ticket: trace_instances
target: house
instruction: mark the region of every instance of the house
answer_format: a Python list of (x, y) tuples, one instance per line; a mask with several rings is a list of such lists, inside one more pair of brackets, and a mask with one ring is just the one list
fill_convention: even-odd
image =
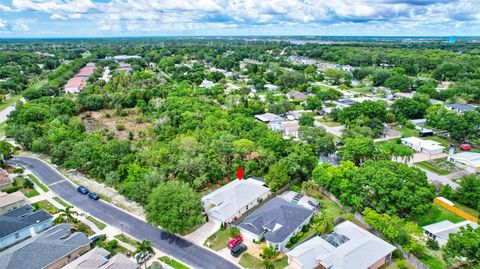
[(307, 99), (308, 95), (298, 91), (292, 90), (287, 93), (287, 96), (288, 100), (295, 101), (305, 101)]
[(128, 73), (132, 71), (133, 69), (131, 65), (132, 64), (126, 63), (121, 62), (120, 64), (119, 62), (119, 65), (118, 70), (123, 71)]
[(54, 269), (61, 268), (77, 258), (84, 253), (90, 250), (90, 241), (84, 233), (76, 232), (71, 233), (71, 225), (67, 223), (63, 223), (53, 227), (6, 250), (0, 253), (0, 269), (16, 269), (20, 268), (37, 269)]
[(12, 210), (16, 209), (25, 205), (28, 203), (28, 199), (24, 194), (19, 191), (11, 193), (8, 193), (0, 192), (0, 214), (2, 214)]
[(198, 86), (201, 87), (207, 88), (209, 89), (213, 87), (214, 85), (215, 87), (215, 83), (211, 81), (204, 79), (200, 85)]
[(124, 255), (120, 253), (118, 253), (112, 257), (110, 257), (110, 252), (104, 249), (99, 247), (95, 247), (95, 248), (86, 253), (70, 263), (66, 265), (63, 269), (113, 269), (117, 268), (122, 269), (135, 269), (139, 267), (135, 262)]
[(313, 111), (311, 110), (296, 110), (294, 111), (290, 111), (286, 113), (286, 118), (290, 120), (299, 120), (302, 115), (306, 113), (313, 113)]
[(334, 227), (334, 232), (321, 236), (317, 236), (299, 245), (292, 250), (286, 253), (288, 257), (289, 268), (296, 269), (326, 269), (374, 269), (379, 268), (391, 259), (392, 252), (397, 248), (349, 221), (346, 221)]
[(0, 168), (0, 190), (2, 190), (10, 187), (13, 186), (13, 181), (5, 170)]
[(268, 247), (273, 247), (278, 251), (283, 252), (287, 250), (285, 246), (293, 236), (301, 230), (303, 226), (309, 223), (315, 211), (307, 209), (299, 205), (292, 203), (280, 198), (275, 197), (247, 216), (238, 226), (238, 228), (245, 240), (259, 241), (264, 238)]
[(454, 111), (458, 113), (463, 113), (466, 111), (475, 111), (476, 107), (475, 106), (459, 104), (445, 104), (445, 108), (446, 108), (449, 110)]
[(33, 207), (29, 205), (25, 205), (21, 207), (2, 214), (0, 217), (0, 249), (8, 247), (18, 242), (34, 235), (52, 226), (53, 216), (43, 210), (34, 211)]
[(85, 88), (86, 84), (88, 78), (82, 77), (74, 77), (70, 79), (69, 79), (64, 87), (64, 92), (73, 94), (74, 93), (78, 93), (82, 91)]
[(441, 144), (441, 143), (435, 141), (429, 140), (425, 140), (415, 137), (408, 137), (406, 138), (402, 138), (401, 140), (402, 144), (409, 147), (418, 152), (422, 152), (430, 154), (439, 154), (443, 152), (444, 148)]
[(266, 113), (262, 114), (258, 114), (254, 116), (256, 119), (262, 122), (267, 123), (280, 123), (284, 121), (285, 120), (281, 117), (275, 114), (271, 113)]
[(253, 178), (249, 178), (244, 180), (235, 180), (208, 194), (202, 198), (202, 202), (209, 219), (210, 220), (219, 223), (229, 223), (239, 218), (243, 214), (263, 200), (267, 198), (270, 193), (268, 188), (264, 186), (264, 182)]
[(475, 173), (480, 173), (480, 153), (470, 152), (465, 152), (455, 153), (454, 154), (452, 150), (450, 150), (447, 160), (453, 163), (457, 166), (470, 172)]
[(285, 138), (293, 138), (295, 139), (299, 137), (299, 129), (300, 125), (299, 125), (298, 121), (283, 121), (281, 122), (271, 122), (269, 123), (269, 127), (274, 131), (278, 131), (282, 133)]
[(457, 223), (453, 223), (448, 220), (446, 220), (422, 227), (424, 231), (424, 235), (429, 238), (437, 241), (441, 247), (448, 242), (449, 234), (455, 233), (459, 232), (461, 228), (465, 228), (469, 225), (474, 228), (478, 228), (478, 224), (471, 221), (467, 220)]
[(141, 59), (142, 57), (138, 55), (115, 55), (117, 56), (109, 57), (105, 57), (106, 60), (113, 60), (117, 61), (121, 60), (136, 59)]
[(308, 196), (299, 193), (294, 191), (286, 190), (288, 191), (283, 192), (279, 197), (291, 203), (299, 205), (307, 209), (311, 210), (316, 211), (319, 209), (320, 203), (319, 201)]
[(266, 84), (265, 83), (264, 88), (269, 91), (274, 91), (279, 89), (279, 87), (275, 85), (271, 84)]

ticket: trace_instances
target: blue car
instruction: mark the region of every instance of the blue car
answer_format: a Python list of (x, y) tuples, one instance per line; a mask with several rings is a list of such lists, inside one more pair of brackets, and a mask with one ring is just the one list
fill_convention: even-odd
[(88, 197), (93, 200), (98, 200), (100, 198), (98, 194), (92, 192), (88, 194)]
[(79, 186), (77, 189), (77, 191), (84, 195), (89, 193), (89, 191), (86, 187), (82, 186)]

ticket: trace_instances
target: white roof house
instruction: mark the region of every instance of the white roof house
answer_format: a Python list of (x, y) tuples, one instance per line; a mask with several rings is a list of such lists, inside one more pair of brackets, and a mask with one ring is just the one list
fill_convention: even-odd
[(423, 152), (431, 154), (438, 154), (442, 153), (444, 148), (441, 144), (441, 143), (431, 140), (425, 140), (415, 137), (409, 137), (405, 138), (401, 139), (402, 144), (409, 147), (418, 152)]
[(304, 195), (294, 191), (286, 190), (288, 191), (283, 192), (279, 197), (283, 199), (292, 203), (297, 204), (310, 210), (316, 211), (319, 208), (320, 202), (317, 200), (308, 196)]
[(243, 180), (235, 180), (208, 194), (202, 198), (202, 202), (209, 219), (215, 222), (225, 223), (230, 222), (238, 218), (244, 213), (264, 199), (268, 197), (269, 193), (269, 188), (265, 187), (263, 182), (259, 180), (251, 178)]
[(281, 117), (275, 114), (271, 113), (266, 113), (262, 114), (259, 114), (255, 115), (255, 118), (260, 121), (267, 123), (279, 123), (284, 121), (285, 120)]
[(289, 268), (296, 268), (309, 269), (318, 268), (341, 269), (355, 269), (378, 268), (386, 262), (391, 259), (391, 254), (396, 248), (392, 245), (388, 243), (349, 221), (346, 221), (334, 227), (334, 232), (321, 236), (315, 237), (299, 245), (287, 253), (289, 260)]
[(449, 238), (449, 234), (454, 233), (458, 233), (462, 227), (465, 228), (469, 225), (474, 228), (478, 228), (478, 224), (471, 221), (467, 220), (457, 223), (453, 223), (449, 220), (445, 220), (440, 222), (429, 225), (423, 227), (425, 236), (426, 236), (437, 241), (441, 246), (447, 243)]
[(203, 80), (201, 84), (200, 83), (199, 87), (209, 88), (213, 88), (211, 87), (215, 86), (215, 83), (211, 81), (207, 80)]
[(467, 170), (474, 173), (480, 173), (480, 153), (470, 152), (461, 152), (459, 153), (453, 154), (448, 156), (448, 160), (452, 162), (458, 166)]

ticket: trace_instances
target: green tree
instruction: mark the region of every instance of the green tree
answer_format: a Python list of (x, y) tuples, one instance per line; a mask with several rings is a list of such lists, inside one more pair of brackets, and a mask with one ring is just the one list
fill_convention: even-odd
[(444, 248), (444, 251), (446, 259), (452, 262), (456, 262), (465, 260), (468, 265), (474, 265), (480, 262), (480, 226), (474, 229), (469, 225), (465, 228), (460, 228), (460, 232), (456, 233), (450, 233), (448, 241)]
[(314, 115), (311, 113), (303, 113), (299, 119), (299, 125), (304, 126), (313, 126), (314, 122), (315, 122)]
[(372, 138), (359, 136), (361, 137), (349, 138), (345, 139), (345, 145), (340, 149), (339, 154), (341, 156), (342, 160), (351, 161), (359, 165), (369, 159), (377, 159), (378, 157), (382, 157), (379, 150), (375, 144)]
[(404, 75), (399, 74), (393, 75), (395, 76), (390, 77), (385, 81), (384, 86), (387, 87), (391, 88), (393, 90), (398, 90), (402, 92), (410, 92), (413, 84), (413, 80), (409, 77)]
[(317, 156), (322, 155), (328, 155), (335, 152), (335, 148), (336, 149), (333, 136), (331, 134), (327, 133), (325, 129), (321, 127), (317, 127), (301, 126), (299, 129), (299, 135), (301, 140), (309, 144), (313, 147), (314, 152)]
[(289, 177), (290, 172), (290, 168), (283, 162), (279, 161), (271, 165), (265, 178), (267, 186), (271, 189), (272, 192), (275, 192), (282, 187), (290, 182), (291, 180), (290, 175)]
[(185, 183), (177, 181), (170, 181), (161, 184), (153, 190), (148, 199), (148, 204), (146, 205), (147, 217), (148, 222), (154, 225), (159, 226), (167, 232), (170, 233), (185, 233), (197, 225), (201, 224), (204, 220), (202, 216), (202, 212), (203, 210), (199, 194), (195, 192)]
[(472, 174), (470, 175), (463, 176), (460, 182), (460, 186), (457, 190), (456, 196), (456, 200), (461, 203), (469, 206), (478, 210), (480, 210), (480, 176)]
[(328, 233), (329, 233), (334, 230), (333, 229), (335, 225), (335, 220), (333, 215), (330, 211), (322, 210), (315, 215), (312, 222), (317, 234), (318, 235), (322, 235)]
[(386, 80), (391, 77), (391, 73), (388, 70), (384, 69), (378, 69), (373, 73), (372, 77), (374, 85), (375, 86), (383, 86)]
[(59, 209), (59, 215), (55, 220), (54, 222), (57, 223), (62, 223), (64, 222), (71, 223), (73, 224), (78, 222), (78, 220), (74, 217), (78, 215), (78, 212), (72, 210), (73, 206), (68, 206), (64, 209)]
[(326, 69), (324, 72), (325, 76), (332, 80), (335, 85), (338, 85), (343, 78), (345, 78), (346, 75), (344, 71), (340, 69)]

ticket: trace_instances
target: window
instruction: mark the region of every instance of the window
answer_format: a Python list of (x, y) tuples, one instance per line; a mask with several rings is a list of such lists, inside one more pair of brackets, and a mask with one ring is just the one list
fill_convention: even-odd
[(248, 204), (246, 207), (246, 210), (248, 210)]
[(19, 239), (19, 233), (15, 233), (15, 239)]

